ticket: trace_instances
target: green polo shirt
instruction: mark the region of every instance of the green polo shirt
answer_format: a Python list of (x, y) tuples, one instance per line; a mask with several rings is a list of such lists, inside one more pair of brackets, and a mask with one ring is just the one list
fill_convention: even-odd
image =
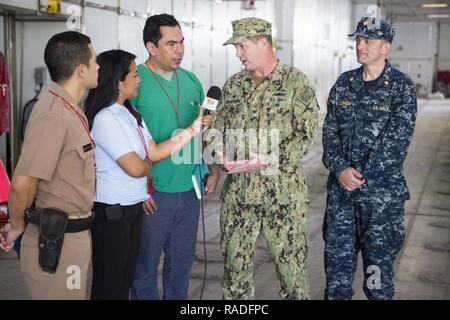
[[(177, 76), (173, 74), (170, 82), (154, 72), (158, 82), (145, 64), (140, 64), (137, 69), (138, 74), (141, 80), (137, 95), (130, 102), (141, 114), (155, 142), (159, 143), (171, 138), (178, 128), (186, 128), (191, 124), (198, 114), (198, 109), (204, 98), (204, 93), (200, 82), (194, 74), (182, 68), (176, 70), (179, 80), (179, 91), (177, 88)], [(154, 178), (153, 185), (154, 189), (161, 192), (168, 192), (172, 193), (190, 191), (193, 187), (191, 179), (195, 161), (198, 157), (199, 139), (197, 136), (175, 154), (153, 164), (152, 174)], [(178, 97), (178, 90), (179, 95), (178, 122), (176, 113), (167, 95), (169, 95), (176, 108)]]

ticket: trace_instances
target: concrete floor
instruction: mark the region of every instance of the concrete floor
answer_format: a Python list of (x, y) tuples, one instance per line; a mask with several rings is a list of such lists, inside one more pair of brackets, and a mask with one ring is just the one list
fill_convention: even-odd
[[(419, 104), (419, 114), (414, 137), (405, 166), (405, 171), (412, 198), (406, 205), (406, 224), (407, 238), (396, 264), (396, 292), (395, 299), (450, 299), (450, 100), (439, 101), (421, 100)], [(323, 243), (321, 231), (325, 204), (327, 171), (321, 163), (322, 150), (320, 136), (313, 149), (304, 161), (304, 169), (310, 193), (309, 232), (309, 256), (308, 265), (312, 299), (322, 299), (325, 280), (323, 268)], [(221, 299), (221, 279), (223, 272), (223, 263), (219, 248), (219, 211), (218, 192), (206, 199), (204, 210), (205, 216), (207, 255), (207, 273), (203, 299)], [(263, 235), (259, 239), (256, 251), (254, 272), (256, 299), (277, 299), (278, 291), (274, 268)], [(26, 299), (27, 295), (18, 266), (18, 261), (13, 253), (0, 253), (0, 299)], [(202, 287), (202, 280), (204, 271), (203, 256), (203, 235), (201, 222), (199, 226), (197, 249), (197, 260), (192, 269), (189, 299), (199, 299)], [(362, 270), (360, 262), (354, 285), (355, 294), (354, 299), (366, 299), (362, 290)]]

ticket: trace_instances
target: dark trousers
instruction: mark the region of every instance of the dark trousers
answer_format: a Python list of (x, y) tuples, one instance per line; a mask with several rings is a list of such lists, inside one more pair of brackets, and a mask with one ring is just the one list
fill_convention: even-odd
[(394, 293), (394, 266), (395, 260), (402, 247), (405, 238), (404, 215), (405, 201), (387, 201), (381, 200), (377, 203), (361, 203), (343, 199), (337, 201), (334, 194), (328, 193), (327, 205), (323, 231), (325, 243), (325, 262), (326, 280), (325, 299), (338, 300), (351, 299), (354, 293), (352, 287), (355, 273), (357, 268), (358, 254), (361, 249), (364, 269), (364, 281), (363, 288), (368, 300), (386, 300), (393, 299)]
[(122, 206), (123, 218), (108, 219), (105, 210), (109, 205), (102, 203), (94, 202), (93, 210), (95, 214), (94, 223), (92, 229), (92, 246), (93, 250), (92, 259), (93, 273), (91, 299), (95, 300), (104, 299), (115, 299), (128, 300), (130, 289), (132, 285), (140, 242), (143, 216), (142, 202), (128, 206)]

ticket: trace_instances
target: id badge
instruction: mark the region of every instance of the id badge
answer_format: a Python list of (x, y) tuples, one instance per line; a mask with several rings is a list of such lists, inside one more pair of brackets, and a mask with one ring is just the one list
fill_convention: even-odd
[(148, 178), (147, 187), (147, 192), (149, 195), (152, 194), (153, 190), (153, 177), (151, 176), (146, 177)]

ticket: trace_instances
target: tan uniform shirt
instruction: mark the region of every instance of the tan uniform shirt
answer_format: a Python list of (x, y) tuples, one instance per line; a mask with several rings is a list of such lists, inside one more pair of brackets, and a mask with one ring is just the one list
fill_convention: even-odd
[[(39, 178), (36, 197), (36, 208), (55, 208), (65, 211), (72, 218), (85, 217), (92, 209), (95, 187), (95, 174), (94, 157), (95, 149), (82, 122), (87, 126), (88, 123), (83, 111), (76, 105), (68, 93), (56, 83), (51, 83), (48, 90), (35, 105), (26, 129), (22, 152), (15, 171), (15, 175), (22, 176), (29, 176)], [(63, 99), (70, 103), (78, 111), (80, 116), (65, 103)], [(62, 99), (54, 95), (51, 91), (63, 98)]]

